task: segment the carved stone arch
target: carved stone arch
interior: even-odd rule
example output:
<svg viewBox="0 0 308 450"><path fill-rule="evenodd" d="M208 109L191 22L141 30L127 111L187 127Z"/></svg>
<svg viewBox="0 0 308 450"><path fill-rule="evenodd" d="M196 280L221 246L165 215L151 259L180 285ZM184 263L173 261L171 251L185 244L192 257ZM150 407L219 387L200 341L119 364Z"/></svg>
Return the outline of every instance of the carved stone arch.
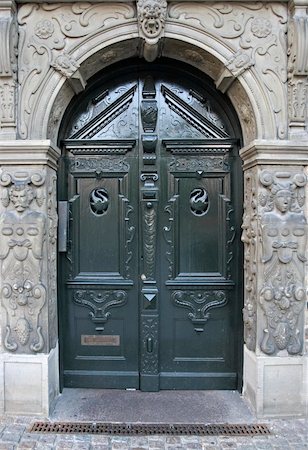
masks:
<svg viewBox="0 0 308 450"><path fill-rule="evenodd" d="M227 58L222 56L226 51L216 52L208 45L201 45L200 40L191 44L190 39L176 38L166 38L162 55L180 61L185 62L197 68L213 79L219 89L227 93L237 113L242 129L244 145L257 138L264 138L268 135L272 136L275 132L274 120L270 120L271 110L270 105L266 105L266 113L263 105L257 104L257 99L265 97L262 87L256 80L255 74L246 73L237 79L231 75L232 80L227 79L230 73L226 68ZM62 76L60 82L51 90L54 94L53 98L49 97L53 104L47 108L43 105L37 109L49 115L48 121L41 119L42 115L38 113L38 118L33 120L34 134L37 129L43 130L44 124L48 123L44 136L56 141L59 125L63 114L73 96L85 85L87 80L101 70L109 65L122 60L139 55L139 49L138 38L127 39L127 33L117 37L118 42L107 41L102 42L96 37L96 48L93 41L88 42L88 53L83 53L78 62L79 68L72 77L67 79ZM73 60L80 51L81 45L71 55ZM43 127L37 127L37 120L41 120ZM264 117L269 117L265 127ZM224 83L229 83L226 89ZM34 136L39 139L43 136Z"/></svg>
<svg viewBox="0 0 308 450"><path fill-rule="evenodd" d="M97 26L96 32L87 33L87 29L73 37L65 35L63 30L53 31L59 21L55 20L56 15L61 13L61 8L68 8L68 5L38 6L31 11L20 8L19 21L21 36L21 44L19 76L20 85L19 122L19 133L22 139L43 139L47 137L55 141L62 116L72 97L83 88L90 77L111 63L131 57L139 56L142 45L134 6L118 4L116 14L109 23L111 11L99 10L106 21L106 26ZM280 105L286 100L286 89L282 82L276 82L274 90L272 77L274 72L271 67L265 67L266 77L258 59L252 61L249 55L238 50L237 41L218 33L216 29L207 29L202 22L192 18L188 20L186 13L177 12L170 6L164 29L162 55L184 61L199 68L213 78L217 87L228 94L240 119L245 145L254 139L283 138L285 134L286 121L284 116L286 109ZM51 32L59 39L56 45L49 42ZM179 8L193 8L193 4L180 3ZM251 16L257 17L261 10L256 7ZM261 28L253 33L268 33ZM281 103L273 106L272 97ZM204 4L201 8L208 8L210 12L211 7ZM36 13L35 20L31 17Z"/></svg>
<svg viewBox="0 0 308 450"><path fill-rule="evenodd" d="M258 77L250 67L244 74L234 76L228 68L228 61L233 58L233 54L228 47L222 42L218 43L213 39L198 31L194 40L185 35L184 28L182 33L178 30L174 35L169 37L167 32L164 46L163 55L175 59L185 62L197 68L213 79L217 88L227 95L230 99L239 119L241 125L243 137L243 141L245 145L258 138L263 139L267 137L276 135L275 124L271 107L266 98L262 84ZM261 104L259 98L266 99ZM266 116L268 118L268 122L263 121Z"/></svg>

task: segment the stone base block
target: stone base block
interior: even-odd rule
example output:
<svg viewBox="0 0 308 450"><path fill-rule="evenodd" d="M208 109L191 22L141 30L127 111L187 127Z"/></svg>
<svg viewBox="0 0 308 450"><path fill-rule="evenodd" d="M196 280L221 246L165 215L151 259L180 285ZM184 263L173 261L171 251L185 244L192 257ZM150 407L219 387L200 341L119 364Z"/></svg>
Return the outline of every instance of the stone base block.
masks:
<svg viewBox="0 0 308 450"><path fill-rule="evenodd" d="M17 355L5 353L0 354L0 414L27 415L36 415L48 417L54 407L55 401L59 394L59 362L58 345L48 354L26 355Z"/></svg>
<svg viewBox="0 0 308 450"><path fill-rule="evenodd" d="M291 416L308 417L308 356L288 357L278 357L258 356L253 352L249 351L245 345L244 352L244 379L243 394L255 411L257 417L284 417Z"/></svg>

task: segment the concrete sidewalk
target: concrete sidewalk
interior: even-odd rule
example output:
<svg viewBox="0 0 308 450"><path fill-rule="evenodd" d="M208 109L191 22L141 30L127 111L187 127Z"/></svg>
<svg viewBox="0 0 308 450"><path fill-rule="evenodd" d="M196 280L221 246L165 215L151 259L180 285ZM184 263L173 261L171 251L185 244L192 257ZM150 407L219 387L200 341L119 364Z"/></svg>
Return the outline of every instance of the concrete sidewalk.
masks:
<svg viewBox="0 0 308 450"><path fill-rule="evenodd" d="M120 391L81 389L65 389L58 401L54 412L48 420L52 422L93 422L156 423L248 423L266 423L271 431L271 435L226 437L224 436L118 436L70 434L30 433L29 430L32 423L43 418L18 416L19 417L1 417L0 428L0 450L47 450L51 449L64 450L162 450L259 449L292 449L303 450L308 449L308 421L304 418L257 420L241 397L238 392L226 391L163 391L156 393L142 393L138 391Z"/></svg>

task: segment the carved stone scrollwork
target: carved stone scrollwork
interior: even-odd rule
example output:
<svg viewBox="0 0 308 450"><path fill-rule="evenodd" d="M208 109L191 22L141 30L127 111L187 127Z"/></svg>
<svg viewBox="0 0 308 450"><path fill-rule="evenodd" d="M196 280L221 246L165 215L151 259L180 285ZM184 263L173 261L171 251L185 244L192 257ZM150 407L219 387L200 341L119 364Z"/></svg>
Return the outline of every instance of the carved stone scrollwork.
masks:
<svg viewBox="0 0 308 450"><path fill-rule="evenodd" d="M307 4L298 5L295 1L291 12L293 16L289 22L288 37L288 52L289 56L288 63L288 78L289 96L288 100L289 108L289 125L291 135L296 134L303 134L307 133L308 117L308 111L307 107L308 99L308 42L307 38L308 32L308 21Z"/></svg>
<svg viewBox="0 0 308 450"><path fill-rule="evenodd" d="M45 198L41 188L45 181L45 173L38 173L16 172L12 174L5 172L1 174L0 183L3 188L1 198L2 205L6 208L0 217L0 256L2 281L1 292L1 301L6 313L6 319L4 345L7 350L25 352L29 349L34 352L41 352L44 347L44 340L40 323L40 313L46 301L46 289L42 282L42 270L43 248L47 232L47 216L38 209L44 204ZM30 208L35 199L38 208Z"/></svg>
<svg viewBox="0 0 308 450"><path fill-rule="evenodd" d="M137 13L138 17L139 33L144 42L143 49L143 56L148 62L154 61L159 54L159 42L163 36L164 29L167 13L167 0L137 0Z"/></svg>
<svg viewBox="0 0 308 450"><path fill-rule="evenodd" d="M285 105L287 100L286 45L286 36L288 17L287 5L270 2L242 3L236 2L222 3L210 2L175 2L170 4L168 11L168 23L173 22L205 31L214 40L218 39L230 48L232 53L216 82L217 86L224 91L239 77L250 68L256 73L264 90L260 98L255 98L259 111L263 108L262 104L265 100L271 105L275 121L277 138L284 140L287 136L287 117Z"/></svg>
<svg viewBox="0 0 308 450"><path fill-rule="evenodd" d="M0 27L0 39L1 43L0 50L0 136L5 139L14 139L16 135L15 101L16 85L17 57L18 32L15 17L16 12L14 2L7 2L4 6L0 5L0 12L1 16Z"/></svg>
<svg viewBox="0 0 308 450"><path fill-rule="evenodd" d="M96 324L104 324L107 322L111 315L110 309L123 306L127 301L127 296L126 292L118 290L112 291L105 291L83 290L79 290L74 293L73 300L75 303L83 307L90 309L89 315L92 321Z"/></svg>
<svg viewBox="0 0 308 450"><path fill-rule="evenodd" d="M20 135L25 140L28 136L28 128L31 121L31 115L38 99L41 94L41 88L49 70L56 71L67 78L69 83L76 93L84 88L85 81L79 68L79 62L73 54L74 50L85 41L112 27L135 18L136 12L133 6L124 2L118 3L91 4L90 2L74 2L63 4L58 2L53 4L47 3L40 4L30 3L20 7L18 13L20 40L19 74L20 90L20 101L19 106L21 113ZM108 51L105 56L108 61Z"/></svg>
<svg viewBox="0 0 308 450"><path fill-rule="evenodd" d="M256 302L257 294L257 252L258 238L257 207L258 203L257 198L257 191L255 178L255 174L252 170L245 173L245 189L244 208L242 230L242 235L241 239L244 244L244 306L243 311L244 333L244 340L248 349L252 351L256 350L256 310L257 306Z"/></svg>
<svg viewBox="0 0 308 450"><path fill-rule="evenodd" d="M262 261L264 265L264 283L260 292L260 305L264 312L266 325L263 330L263 337L260 343L261 350L268 354L277 354L282 351L287 351L288 354L297 354L303 351L303 338L304 321L302 312L304 308L306 296L304 280L304 268L306 260L307 223L303 211L304 199L304 190L307 180L304 173L276 172L263 171L260 176L260 181L265 190L259 195L259 202L263 210L261 217L262 255Z"/></svg>
<svg viewBox="0 0 308 450"><path fill-rule="evenodd" d="M197 332L203 332L206 323L210 317L210 313L208 312L210 309L224 306L228 300L227 296L225 292L220 290L208 290L204 291L176 291L172 293L172 300L176 306L182 307L190 310L191 311L188 315L188 317L194 325L194 330Z"/></svg>

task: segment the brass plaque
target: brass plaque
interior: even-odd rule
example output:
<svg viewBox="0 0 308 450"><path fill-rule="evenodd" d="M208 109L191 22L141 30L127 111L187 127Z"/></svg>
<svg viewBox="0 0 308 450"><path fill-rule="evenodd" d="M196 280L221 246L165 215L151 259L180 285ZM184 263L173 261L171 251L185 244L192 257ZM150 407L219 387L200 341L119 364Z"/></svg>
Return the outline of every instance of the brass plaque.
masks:
<svg viewBox="0 0 308 450"><path fill-rule="evenodd" d="M94 346L119 346L120 344L120 335L81 335L81 345Z"/></svg>

